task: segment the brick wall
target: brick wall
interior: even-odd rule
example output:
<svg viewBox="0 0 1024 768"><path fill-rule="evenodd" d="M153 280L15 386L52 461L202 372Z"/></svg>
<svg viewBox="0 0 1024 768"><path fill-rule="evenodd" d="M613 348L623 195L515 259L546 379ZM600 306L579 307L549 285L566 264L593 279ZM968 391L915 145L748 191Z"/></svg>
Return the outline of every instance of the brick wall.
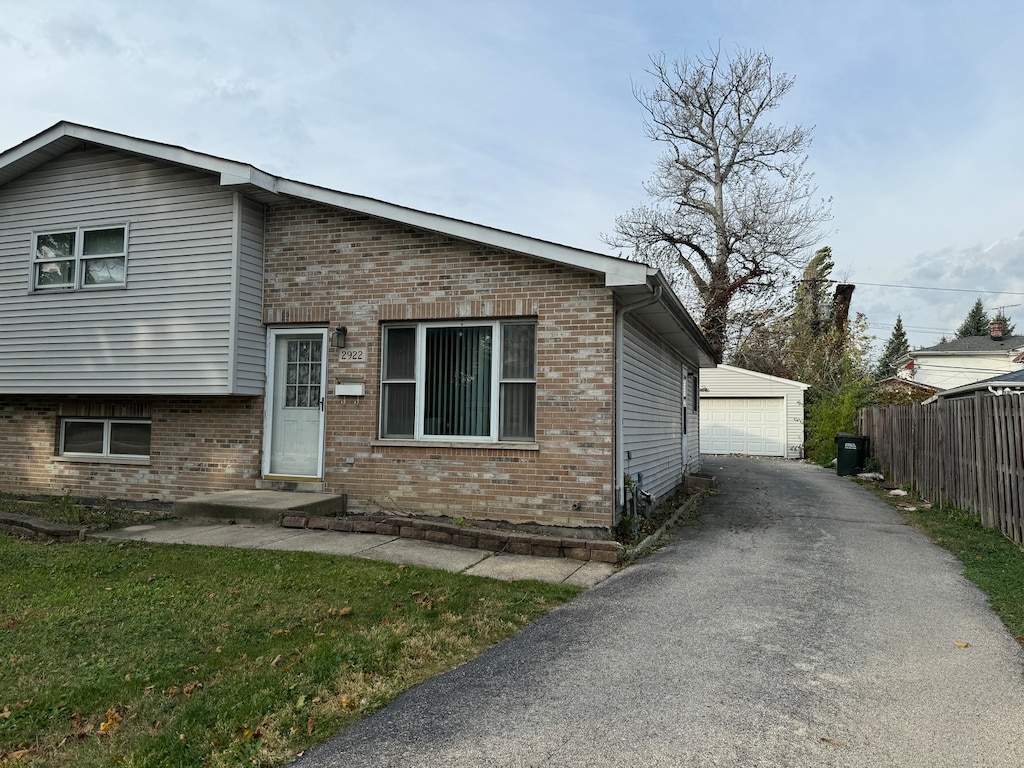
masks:
<svg viewBox="0 0 1024 768"><path fill-rule="evenodd" d="M35 495L68 493L77 497L93 498L170 501L187 495L243 487L251 488L259 473L263 411L262 398L187 398L156 401L133 399L26 397L0 396L0 492ZM78 461L56 457L61 416L148 418L152 421L151 457L148 465Z"/></svg>
<svg viewBox="0 0 1024 768"><path fill-rule="evenodd" d="M265 321L268 325L307 324L348 327L348 347L367 350L365 362L341 362L338 350L329 349L325 481L328 491L348 493L353 512L404 512L564 526L611 526L613 518L614 428L614 303L600 276L458 241L365 216L305 203L270 208L266 214ZM392 320L432 320L532 317L538 322L537 449L397 446L378 439L381 322ZM366 397L334 397L333 382L354 376L366 384Z"/></svg>

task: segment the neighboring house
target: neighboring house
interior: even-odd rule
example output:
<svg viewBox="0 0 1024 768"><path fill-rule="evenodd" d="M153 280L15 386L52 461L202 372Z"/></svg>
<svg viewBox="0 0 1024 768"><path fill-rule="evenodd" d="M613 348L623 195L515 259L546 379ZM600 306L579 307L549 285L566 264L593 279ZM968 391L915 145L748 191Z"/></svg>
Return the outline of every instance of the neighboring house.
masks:
<svg viewBox="0 0 1024 768"><path fill-rule="evenodd" d="M194 494L241 488L284 486L348 494L351 512L389 511L604 529L614 524L626 472L645 472L645 489L662 497L700 467L696 397L699 369L716 364L713 352L661 273L644 265L273 176L244 163L69 123L59 123L0 156L0 491L117 499L170 501Z"/></svg>
<svg viewBox="0 0 1024 768"><path fill-rule="evenodd" d="M959 338L930 347L909 352L896 363L899 376L941 390L951 389L976 382L993 376L1016 371L1024 367L1024 335L1005 336L1002 331L1002 322L992 322L990 335Z"/></svg>
<svg viewBox="0 0 1024 768"><path fill-rule="evenodd" d="M906 405L925 401L937 392L937 388L919 383L913 380L895 376L890 376L875 383L871 397L872 405Z"/></svg>
<svg viewBox="0 0 1024 768"><path fill-rule="evenodd" d="M979 395L984 396L1024 395L1024 368L1010 373L1004 374L943 391L923 402L927 404L941 400L954 399Z"/></svg>
<svg viewBox="0 0 1024 768"><path fill-rule="evenodd" d="M803 454L804 432L804 393L810 385L791 380L727 365L701 372L700 403L700 452L710 454L739 454L801 458Z"/></svg>

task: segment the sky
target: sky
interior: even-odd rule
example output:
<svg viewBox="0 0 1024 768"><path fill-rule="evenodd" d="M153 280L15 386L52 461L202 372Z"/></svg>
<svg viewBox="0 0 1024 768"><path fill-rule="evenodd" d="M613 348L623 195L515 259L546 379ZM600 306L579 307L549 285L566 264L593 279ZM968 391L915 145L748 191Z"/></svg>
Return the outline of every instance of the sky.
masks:
<svg viewBox="0 0 1024 768"><path fill-rule="evenodd" d="M1016 0L771 0L432 0L220 0L216 2L139 0L0 0L0 149L10 148L63 119L249 163L277 175L615 256L603 239L620 215L646 201L643 186L661 149L645 137L633 87L648 85L651 55L680 59L718 48L763 50L796 83L771 120L815 128L807 162L822 197L831 198L833 215L820 244L832 246L836 277L857 285L852 309L865 314L871 332L884 342L900 314L913 347L929 346L953 334L979 296L991 315L1001 306L1024 334L1024 84L1024 4Z"/></svg>

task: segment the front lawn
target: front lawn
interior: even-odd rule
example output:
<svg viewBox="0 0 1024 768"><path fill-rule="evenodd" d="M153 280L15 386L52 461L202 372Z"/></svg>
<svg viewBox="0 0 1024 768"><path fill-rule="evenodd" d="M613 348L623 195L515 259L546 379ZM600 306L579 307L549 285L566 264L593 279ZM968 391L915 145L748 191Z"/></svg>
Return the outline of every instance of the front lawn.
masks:
<svg viewBox="0 0 1024 768"><path fill-rule="evenodd" d="M381 706L412 685L466 661L580 591L574 587L526 582L511 583L372 561L301 553L106 542L47 545L0 536L0 763L21 766L212 766L275 765Z"/></svg>

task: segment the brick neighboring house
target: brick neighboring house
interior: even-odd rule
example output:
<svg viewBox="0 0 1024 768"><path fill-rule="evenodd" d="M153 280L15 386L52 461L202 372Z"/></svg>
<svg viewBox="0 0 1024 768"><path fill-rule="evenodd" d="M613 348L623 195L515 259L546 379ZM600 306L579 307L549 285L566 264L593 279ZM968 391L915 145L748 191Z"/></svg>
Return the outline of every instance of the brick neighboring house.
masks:
<svg viewBox="0 0 1024 768"><path fill-rule="evenodd" d="M273 176L244 163L69 123L59 123L0 156L0 492L169 502L189 495L282 482L347 494L352 512L396 511L570 527L607 528L616 521L624 476L644 472L644 488L661 498L700 468L696 399L700 367L715 366L712 350L659 271L636 263Z"/></svg>

